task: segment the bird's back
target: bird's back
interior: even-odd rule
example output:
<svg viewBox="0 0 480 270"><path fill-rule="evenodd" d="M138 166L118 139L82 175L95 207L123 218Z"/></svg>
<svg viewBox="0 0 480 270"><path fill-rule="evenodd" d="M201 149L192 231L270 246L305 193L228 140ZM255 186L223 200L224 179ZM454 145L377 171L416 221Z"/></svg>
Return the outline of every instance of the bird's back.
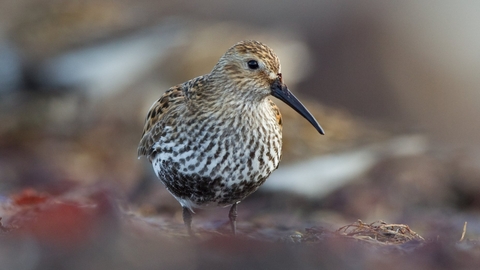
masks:
<svg viewBox="0 0 480 270"><path fill-rule="evenodd" d="M194 95L198 87L202 87L206 79L206 76L200 76L196 78L170 88L155 102L153 104L149 110L145 122L141 140L138 147L138 157L145 156L150 158L155 154L153 146L162 136L165 136L165 131L170 127L174 127L178 125L177 119L183 118L187 112L185 110L188 97Z"/></svg>

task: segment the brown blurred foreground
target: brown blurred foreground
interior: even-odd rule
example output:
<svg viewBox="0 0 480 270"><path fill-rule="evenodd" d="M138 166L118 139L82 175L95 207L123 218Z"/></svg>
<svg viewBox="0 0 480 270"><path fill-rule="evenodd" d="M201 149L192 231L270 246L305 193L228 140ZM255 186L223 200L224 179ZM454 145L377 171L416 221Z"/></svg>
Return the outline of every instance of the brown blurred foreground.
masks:
<svg viewBox="0 0 480 270"><path fill-rule="evenodd" d="M122 198L108 185L96 185L87 187L74 186L55 195L28 189L4 199L0 207L2 217L0 249L1 269L219 269L404 269L412 267L419 269L477 269L480 265L480 250L478 238L474 239L462 235L462 230L447 230L431 227L428 235L435 236L425 239L406 225L381 222L365 223L358 221L346 226L342 224L331 224L336 229L329 229L319 226L291 228L287 226L266 226L259 223L262 214L257 213L252 222L244 221L239 224L240 234L237 238L229 235L227 224L201 225L202 219L195 220L197 238L188 237L180 219L164 214L149 217L128 209ZM425 223L431 222L426 216Z"/></svg>

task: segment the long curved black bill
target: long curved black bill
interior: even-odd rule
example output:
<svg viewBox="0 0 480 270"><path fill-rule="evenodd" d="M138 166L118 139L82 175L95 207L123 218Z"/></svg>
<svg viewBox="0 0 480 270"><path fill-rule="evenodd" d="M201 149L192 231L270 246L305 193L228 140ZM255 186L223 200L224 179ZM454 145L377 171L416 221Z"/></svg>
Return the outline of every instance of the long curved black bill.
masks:
<svg viewBox="0 0 480 270"><path fill-rule="evenodd" d="M288 105L312 124L319 133L323 135L326 134L322 128L313 116L307 109L289 90L286 85L282 83L277 79L271 87L271 94L275 97L279 99Z"/></svg>

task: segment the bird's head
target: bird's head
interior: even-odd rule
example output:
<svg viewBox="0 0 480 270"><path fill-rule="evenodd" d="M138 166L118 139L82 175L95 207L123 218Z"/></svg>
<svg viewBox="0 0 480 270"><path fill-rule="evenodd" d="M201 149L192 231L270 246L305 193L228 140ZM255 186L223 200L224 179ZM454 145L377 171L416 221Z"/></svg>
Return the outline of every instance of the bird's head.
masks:
<svg viewBox="0 0 480 270"><path fill-rule="evenodd" d="M319 133L324 134L323 130L316 120L300 101L292 94L283 82L280 61L274 52L267 46L257 41L243 41L236 44L227 51L220 59L218 63L214 68L211 74L225 84L223 91L229 91L229 93L223 93L230 96L243 99L243 101L261 101L271 95L279 99L291 107L305 118L316 128Z"/></svg>
<svg viewBox="0 0 480 270"><path fill-rule="evenodd" d="M239 95L248 100L262 100L271 94L271 86L279 77L281 81L280 63L278 58L268 46L256 41L242 41L232 47L222 56L212 73L218 76L222 76L229 85L224 89L231 91L231 95L235 96Z"/></svg>

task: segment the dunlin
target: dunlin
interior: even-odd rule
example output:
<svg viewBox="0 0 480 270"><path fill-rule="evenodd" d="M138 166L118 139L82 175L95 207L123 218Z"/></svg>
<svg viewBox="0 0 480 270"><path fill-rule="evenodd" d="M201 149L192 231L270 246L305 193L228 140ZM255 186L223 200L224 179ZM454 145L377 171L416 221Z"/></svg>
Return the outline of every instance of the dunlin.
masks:
<svg viewBox="0 0 480 270"><path fill-rule="evenodd" d="M279 109L268 96L274 96L287 104L309 121L320 134L325 133L316 120L302 104L289 90L283 82L279 59L269 47L257 41L243 41L233 46L223 55L210 73L175 86L166 91L152 106L147 115L142 137L138 149L138 157L146 156L152 164L156 174L165 185L167 189L179 202L183 208L183 219L188 231L192 235L191 225L193 209L214 206L230 206L229 217L233 234L236 233L237 204L258 189L278 166L281 158L282 138L282 119Z"/></svg>

